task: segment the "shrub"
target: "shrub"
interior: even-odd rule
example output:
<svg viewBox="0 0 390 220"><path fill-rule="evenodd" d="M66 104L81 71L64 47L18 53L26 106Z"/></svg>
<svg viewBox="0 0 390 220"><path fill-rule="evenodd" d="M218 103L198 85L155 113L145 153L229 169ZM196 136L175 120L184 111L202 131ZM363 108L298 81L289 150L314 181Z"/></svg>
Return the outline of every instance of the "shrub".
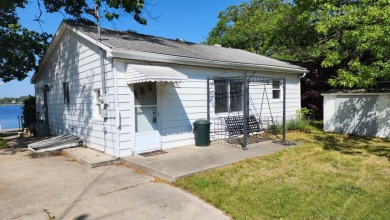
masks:
<svg viewBox="0 0 390 220"><path fill-rule="evenodd" d="M31 123L36 123L36 112L35 101L35 97L30 95L29 96L28 98L24 100L23 104L23 109L24 123L23 127L29 127Z"/></svg>
<svg viewBox="0 0 390 220"><path fill-rule="evenodd" d="M310 120L304 119L298 117L295 119L293 119L286 121L286 130L289 131L295 131L308 132L312 129L311 122ZM282 124L280 123L278 123L274 125L270 125L269 128L272 132L273 129L277 134L281 134L283 129L282 128Z"/></svg>

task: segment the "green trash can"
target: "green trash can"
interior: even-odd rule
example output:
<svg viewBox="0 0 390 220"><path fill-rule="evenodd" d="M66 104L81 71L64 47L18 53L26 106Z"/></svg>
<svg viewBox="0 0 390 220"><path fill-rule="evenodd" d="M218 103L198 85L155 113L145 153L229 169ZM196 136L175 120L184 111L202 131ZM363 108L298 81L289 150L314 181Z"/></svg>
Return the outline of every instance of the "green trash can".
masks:
<svg viewBox="0 0 390 220"><path fill-rule="evenodd" d="M198 120L197 120L193 123L194 129L193 131L195 135L195 145L198 146L209 146L210 142L210 124L211 124L208 120L200 119Z"/></svg>

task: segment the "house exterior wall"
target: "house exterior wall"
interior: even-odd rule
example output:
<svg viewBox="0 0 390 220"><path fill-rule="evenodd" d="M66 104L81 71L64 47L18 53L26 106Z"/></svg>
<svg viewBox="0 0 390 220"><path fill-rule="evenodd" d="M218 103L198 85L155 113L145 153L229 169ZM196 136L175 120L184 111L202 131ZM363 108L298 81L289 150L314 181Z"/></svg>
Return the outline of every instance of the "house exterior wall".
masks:
<svg viewBox="0 0 390 220"><path fill-rule="evenodd" d="M194 135L192 129L192 124L195 120L207 118L207 77L224 77L239 76L243 74L239 71L234 71L223 69L198 67L179 65L168 65L172 68L188 76L188 80L182 82L177 84L165 83L158 83L159 93L159 122L162 149L164 149L186 145L194 144ZM286 77L287 81L287 87L286 108L288 116L295 116L296 110L300 108L300 83L298 74L291 74L258 72L255 76L274 77ZM281 121L283 109L283 99L272 99L272 85L267 85L267 91L273 116ZM250 95L257 109L260 109L262 101L263 89L263 85L250 85ZM120 111L129 111L126 115L133 116L134 102L133 98L132 85L127 89L123 88L123 93L119 94L122 100L127 104L126 100L131 100L128 110L124 108ZM129 126L129 130L121 132L121 136L127 140L126 146L134 146L134 143L127 139L131 136L134 137L135 129ZM214 105L211 103L210 108L212 127L216 125L212 121L219 117L223 117L229 115L226 113L215 114ZM270 116L268 108L267 101L263 99L263 117ZM133 62L122 60L121 62L127 65L136 64L143 64L138 62ZM126 123L130 122L134 124L134 119L128 118ZM211 99L210 102L215 102ZM121 68L122 70L127 68Z"/></svg>
<svg viewBox="0 0 390 220"><path fill-rule="evenodd" d="M115 113L114 80L112 68L112 64L109 60L105 59L106 82L109 106L108 111L108 119L103 123L103 119L94 118L94 89L102 89L101 80L100 59L98 47L70 31L66 30L62 36L61 39L48 60L40 76L35 83L36 93L37 111L43 111L43 87L48 84L49 88L48 97L49 125L50 133L54 135L65 134L72 134L81 138L87 146L104 152L112 155L116 155L118 150L115 137L116 133L115 120ZM70 105L64 106L63 82L69 82Z"/></svg>
<svg viewBox="0 0 390 220"><path fill-rule="evenodd" d="M370 94L328 94L324 95L324 131L331 132L351 134L362 136L390 137L390 123L388 119L390 118L390 100L389 102L390 94Z"/></svg>

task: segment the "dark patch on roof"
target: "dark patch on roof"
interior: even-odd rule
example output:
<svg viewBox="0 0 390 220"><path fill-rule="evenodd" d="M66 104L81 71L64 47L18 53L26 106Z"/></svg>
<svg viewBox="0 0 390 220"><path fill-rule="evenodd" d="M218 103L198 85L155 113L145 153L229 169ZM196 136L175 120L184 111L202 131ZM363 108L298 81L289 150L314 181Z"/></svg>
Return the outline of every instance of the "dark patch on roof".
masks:
<svg viewBox="0 0 390 220"><path fill-rule="evenodd" d="M279 67L305 70L304 68L274 59L239 49L228 48L199 44L188 42L141 34L131 31L119 31L101 28L102 38L102 43L115 50L148 52L151 53L204 60L225 62L241 64L256 65L263 65L271 67ZM97 27L84 25L68 24L73 27L94 39L98 39L97 32Z"/></svg>

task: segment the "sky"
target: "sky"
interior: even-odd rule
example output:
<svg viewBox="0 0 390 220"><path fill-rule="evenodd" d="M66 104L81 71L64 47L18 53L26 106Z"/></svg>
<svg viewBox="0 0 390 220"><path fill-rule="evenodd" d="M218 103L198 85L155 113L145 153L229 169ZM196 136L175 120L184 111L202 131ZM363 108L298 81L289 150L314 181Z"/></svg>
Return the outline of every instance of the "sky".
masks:
<svg viewBox="0 0 390 220"><path fill-rule="evenodd" d="M245 1L243 0L149 0L150 4L145 7L151 17L147 16L148 24L145 26L138 24L132 20L131 16L126 16L112 22L102 21L102 27L119 30L133 30L139 33L174 39L181 38L189 42L199 43L206 40L209 32L216 24L218 20L218 12L225 10L228 6L237 5ZM23 26L35 31L40 32L44 31L51 34L56 32L64 16L58 13L54 14L49 14L43 13L41 19L45 22L40 26L34 19L39 13L36 0L31 0L29 5L24 9L17 11L20 18L20 22ZM22 81L15 80L7 83L0 82L0 98L7 97L18 97L28 95L34 95L34 86L29 82L33 73L29 72L29 77Z"/></svg>

